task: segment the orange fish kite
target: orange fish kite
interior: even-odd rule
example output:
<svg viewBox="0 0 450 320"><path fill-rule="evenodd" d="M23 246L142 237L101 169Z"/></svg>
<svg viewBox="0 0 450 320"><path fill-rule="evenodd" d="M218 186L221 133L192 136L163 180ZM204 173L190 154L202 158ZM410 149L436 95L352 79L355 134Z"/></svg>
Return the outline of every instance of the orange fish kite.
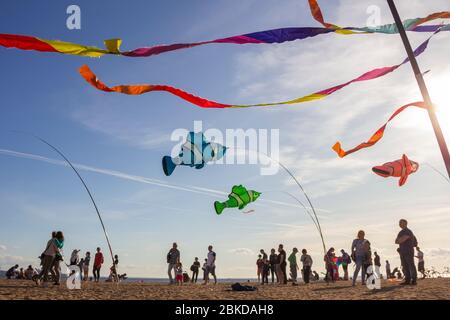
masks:
<svg viewBox="0 0 450 320"><path fill-rule="evenodd" d="M401 159L392 162L388 162L380 166L376 166L372 168L373 172L383 177L400 177L399 186L403 186L406 182L407 179L410 174L415 173L418 169L420 165L416 162L408 159L408 158L404 153Z"/></svg>

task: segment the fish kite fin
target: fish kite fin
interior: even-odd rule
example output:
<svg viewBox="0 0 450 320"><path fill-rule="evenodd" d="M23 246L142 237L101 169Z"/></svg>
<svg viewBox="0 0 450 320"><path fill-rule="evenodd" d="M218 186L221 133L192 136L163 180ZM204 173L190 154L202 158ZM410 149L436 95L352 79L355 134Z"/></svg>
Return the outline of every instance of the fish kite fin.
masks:
<svg viewBox="0 0 450 320"><path fill-rule="evenodd" d="M172 174L176 167L176 164L175 164L170 156L165 156L162 158L162 162L163 170L166 176L170 176Z"/></svg>
<svg viewBox="0 0 450 320"><path fill-rule="evenodd" d="M403 176L402 176L399 181L399 185L400 187L404 185L406 183L408 176L408 174L407 174Z"/></svg>
<svg viewBox="0 0 450 320"><path fill-rule="evenodd" d="M411 163L407 156L404 154L403 153L402 160L403 164L402 173L399 181L399 185L400 187L404 185L406 182L409 175L409 173L411 170Z"/></svg>
<svg viewBox="0 0 450 320"><path fill-rule="evenodd" d="M226 207L226 205L224 203L217 201L214 202L214 207L217 215L220 215Z"/></svg>

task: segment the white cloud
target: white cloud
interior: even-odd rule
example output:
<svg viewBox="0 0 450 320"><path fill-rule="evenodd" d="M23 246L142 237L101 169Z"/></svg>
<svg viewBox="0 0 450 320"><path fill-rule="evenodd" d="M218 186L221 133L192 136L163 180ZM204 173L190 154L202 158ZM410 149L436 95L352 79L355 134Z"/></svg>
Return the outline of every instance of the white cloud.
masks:
<svg viewBox="0 0 450 320"><path fill-rule="evenodd" d="M246 248L236 248L228 250L228 252L234 254L238 255L251 256L255 255L255 253L252 249Z"/></svg>
<svg viewBox="0 0 450 320"><path fill-rule="evenodd" d="M6 251L7 250L7 246L5 245L1 245L0 243L0 250L2 251Z"/></svg>
<svg viewBox="0 0 450 320"><path fill-rule="evenodd" d="M450 258L450 248L428 248L423 251L429 256L435 258L440 258L444 259L446 258Z"/></svg>

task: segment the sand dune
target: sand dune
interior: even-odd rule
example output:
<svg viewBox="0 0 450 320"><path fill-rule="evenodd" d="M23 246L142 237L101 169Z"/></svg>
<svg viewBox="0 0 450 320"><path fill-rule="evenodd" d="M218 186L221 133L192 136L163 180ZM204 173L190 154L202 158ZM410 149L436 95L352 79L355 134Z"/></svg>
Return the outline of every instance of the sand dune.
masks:
<svg viewBox="0 0 450 320"><path fill-rule="evenodd" d="M136 300L172 300L184 299L188 300L231 299L273 299L300 300L321 299L340 300L357 299L374 299L378 300L387 299L391 300L410 299L424 299L428 300L437 299L450 299L450 279L428 279L419 281L418 286L400 286L396 283L390 283L383 281L381 290L371 291L360 284L352 288L350 282L339 282L335 284L316 283L308 286L302 284L298 286L258 285L258 292L229 292L230 284L222 284L205 286L198 284L189 284L178 287L165 284L143 283L123 283L118 285L109 283L87 283L83 285L81 290L68 290L65 285L58 287L51 286L45 287L37 287L32 281L10 280L0 280L0 300L104 300Z"/></svg>

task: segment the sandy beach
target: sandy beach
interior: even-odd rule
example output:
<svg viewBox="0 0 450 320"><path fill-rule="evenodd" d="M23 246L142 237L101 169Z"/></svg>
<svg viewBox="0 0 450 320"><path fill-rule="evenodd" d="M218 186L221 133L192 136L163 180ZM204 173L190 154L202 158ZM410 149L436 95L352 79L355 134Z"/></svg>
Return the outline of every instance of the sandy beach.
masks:
<svg viewBox="0 0 450 320"><path fill-rule="evenodd" d="M259 291L251 292L230 292L230 284L221 283L217 285L204 286L199 284L189 284L178 287L165 284L145 283L122 283L118 285L110 283L87 283L83 285L81 290L69 290L63 285L59 287L37 287L32 281L12 280L0 280L0 300L214 300L218 299L229 300L241 299L250 300L268 299L297 300L409 300L425 300L450 299L450 278L443 279L429 279L421 280L417 286L400 286L396 283L383 282L380 290L370 291L364 286L359 284L355 287L351 287L351 282L338 282L334 284L315 283L308 286L302 285L297 286L257 285Z"/></svg>

